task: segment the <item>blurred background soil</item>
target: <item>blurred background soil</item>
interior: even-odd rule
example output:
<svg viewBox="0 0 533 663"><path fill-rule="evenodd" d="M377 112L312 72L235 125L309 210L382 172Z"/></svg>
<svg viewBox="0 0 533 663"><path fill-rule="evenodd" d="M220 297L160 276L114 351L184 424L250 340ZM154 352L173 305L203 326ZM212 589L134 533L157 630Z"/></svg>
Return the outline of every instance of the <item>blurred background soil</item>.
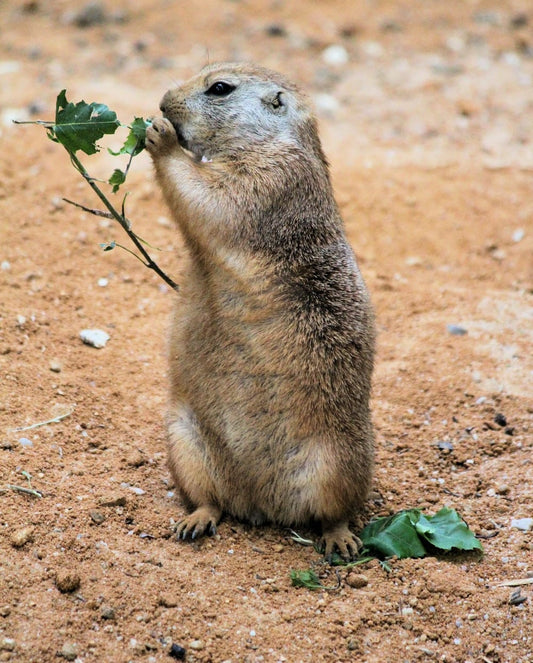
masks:
<svg viewBox="0 0 533 663"><path fill-rule="evenodd" d="M533 215L533 10L529 0L293 1L226 0L191 3L149 0L84 3L3 0L0 11L0 661L159 662L186 655L188 661L522 662L533 661L531 618L533 591L532 323ZM312 548L296 545L285 528L252 528L226 517L215 538L184 545L172 537L172 524L183 514L165 466L166 330L173 292L125 251L101 252L100 242L129 242L118 227L64 203L63 196L93 208L99 202L70 165L64 149L48 140L41 127L14 125L11 120L54 119L56 94L66 87L68 99L104 102L125 122L157 113L161 95L212 61L252 60L295 78L314 101L339 205L378 313L379 345L373 400L378 449L375 488L365 518L416 506L432 513L446 504L457 509L483 541L485 556L459 555L391 562L389 574L376 562L334 573ZM160 249L152 255L179 282L181 244L154 181L148 157L139 156L128 179L128 213L138 234ZM289 570L312 567L335 592L292 588ZM117 161L104 151L83 160L93 176L108 178ZM85 328L101 328L111 337L104 349L85 346L78 335ZM113 137L104 144L116 148L121 139ZM42 497L12 487L31 487ZM27 428L58 417L55 423Z"/></svg>

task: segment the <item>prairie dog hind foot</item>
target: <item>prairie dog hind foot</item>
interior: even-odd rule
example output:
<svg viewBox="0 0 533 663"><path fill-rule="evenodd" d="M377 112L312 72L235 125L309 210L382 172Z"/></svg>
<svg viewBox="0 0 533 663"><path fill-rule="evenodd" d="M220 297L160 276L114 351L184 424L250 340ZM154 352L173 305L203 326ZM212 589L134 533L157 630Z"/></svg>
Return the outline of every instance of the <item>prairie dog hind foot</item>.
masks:
<svg viewBox="0 0 533 663"><path fill-rule="evenodd" d="M359 551L363 546L361 540L350 530L347 520L342 522L328 523L322 523L322 535L319 544L326 560L331 563L333 554L337 550L342 558L346 561L353 561L358 557Z"/></svg>

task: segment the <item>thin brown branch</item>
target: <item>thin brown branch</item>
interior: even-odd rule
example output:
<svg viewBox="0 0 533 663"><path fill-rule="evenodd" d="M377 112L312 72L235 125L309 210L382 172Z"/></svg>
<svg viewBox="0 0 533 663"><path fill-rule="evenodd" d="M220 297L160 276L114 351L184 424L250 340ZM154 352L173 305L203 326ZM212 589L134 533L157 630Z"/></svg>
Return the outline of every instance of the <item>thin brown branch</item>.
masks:
<svg viewBox="0 0 533 663"><path fill-rule="evenodd" d="M113 215L109 212L92 208L90 208L79 203L78 203L66 198L62 198L65 202L83 210L91 214L110 219L114 219Z"/></svg>

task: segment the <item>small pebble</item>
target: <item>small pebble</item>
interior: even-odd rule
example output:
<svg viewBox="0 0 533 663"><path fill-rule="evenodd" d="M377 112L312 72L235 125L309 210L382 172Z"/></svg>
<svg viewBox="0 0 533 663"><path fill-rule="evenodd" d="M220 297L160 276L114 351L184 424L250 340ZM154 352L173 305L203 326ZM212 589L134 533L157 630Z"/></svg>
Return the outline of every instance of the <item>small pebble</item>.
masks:
<svg viewBox="0 0 533 663"><path fill-rule="evenodd" d="M346 583L351 587L356 588L360 588L364 587L368 585L368 577L363 574L359 574L351 572L346 576Z"/></svg>
<svg viewBox="0 0 533 663"><path fill-rule="evenodd" d="M531 530L533 526L533 518L523 518L519 519L511 519L511 528L515 528L521 531L527 532Z"/></svg>
<svg viewBox="0 0 533 663"><path fill-rule="evenodd" d="M510 22L510 26L514 29L519 29L523 28L527 26L529 22L529 18L527 12L518 12L511 18Z"/></svg>
<svg viewBox="0 0 533 663"><path fill-rule="evenodd" d="M96 25L105 23L108 18L106 14L105 9L102 3L93 1L86 4L77 10L72 17L68 16L68 22L73 22L77 27L84 28L88 28Z"/></svg>
<svg viewBox="0 0 533 663"><path fill-rule="evenodd" d="M101 607L100 612L102 619L109 620L114 620L115 618L115 611L113 607L105 605Z"/></svg>
<svg viewBox="0 0 533 663"><path fill-rule="evenodd" d="M11 265L9 261L5 260L0 263L0 269L2 269L4 271L8 271L11 269Z"/></svg>
<svg viewBox="0 0 533 663"><path fill-rule="evenodd" d="M49 367L51 371L56 373L60 373L62 369L62 365L60 361L56 359L54 359L50 361Z"/></svg>
<svg viewBox="0 0 533 663"><path fill-rule="evenodd" d="M101 506L107 507L124 506L126 505L126 497L120 494L116 494L112 493L114 494L109 494L100 498L99 502Z"/></svg>
<svg viewBox="0 0 533 663"><path fill-rule="evenodd" d="M3 651L13 651L15 648L16 644L14 639L8 637L4 637L0 642L0 650Z"/></svg>
<svg viewBox="0 0 533 663"><path fill-rule="evenodd" d="M74 571L67 569L60 569L56 574L55 583L60 592L65 593L69 593L77 590L80 586L81 580L79 575Z"/></svg>
<svg viewBox="0 0 533 663"><path fill-rule="evenodd" d="M520 605L525 602L527 601L527 597L522 595L520 590L522 589L518 588L511 593L509 601L509 604L514 605Z"/></svg>
<svg viewBox="0 0 533 663"><path fill-rule="evenodd" d="M97 329L85 329L80 332L80 337L82 341L86 344L96 348L104 348L110 338L110 337L105 331Z"/></svg>
<svg viewBox="0 0 533 663"><path fill-rule="evenodd" d="M172 643L172 644L169 651L169 656L177 660L185 660L186 652L185 648L175 643Z"/></svg>
<svg viewBox="0 0 533 663"><path fill-rule="evenodd" d="M174 595L166 593L159 596L158 603L162 606L168 608L172 608L177 607L178 603L178 599Z"/></svg>
<svg viewBox="0 0 533 663"><path fill-rule="evenodd" d="M196 651L203 650L205 645L204 644L202 640L194 640L189 643L189 647L194 650Z"/></svg>
<svg viewBox="0 0 533 663"><path fill-rule="evenodd" d="M271 37L283 37L287 35L285 27L281 24L274 23L267 26L265 30L266 34Z"/></svg>
<svg viewBox="0 0 533 663"><path fill-rule="evenodd" d="M325 49L322 53L322 58L324 62L330 65L343 65L347 63L349 59L349 55L346 49L341 45L331 45Z"/></svg>
<svg viewBox="0 0 533 663"><path fill-rule="evenodd" d="M451 334L460 336L465 335L469 332L464 328L458 325L452 324L448 324L447 327L447 331Z"/></svg>
<svg viewBox="0 0 533 663"><path fill-rule="evenodd" d="M437 448L438 446L439 450L449 452L453 451L454 447L452 443L451 442L446 440L442 440L437 443Z"/></svg>
<svg viewBox="0 0 533 663"><path fill-rule="evenodd" d="M138 467L142 466L145 462L145 458L141 452L137 449L133 449L128 455L126 459L127 464L133 467Z"/></svg>
<svg viewBox="0 0 533 663"><path fill-rule="evenodd" d="M5 605L0 607L0 616L2 617L6 617L10 615L11 613L11 608L9 605Z"/></svg>
<svg viewBox="0 0 533 663"><path fill-rule="evenodd" d="M102 524L105 520L106 519L105 515L100 512L96 510L92 510L90 513L91 520L96 524L98 525Z"/></svg>
<svg viewBox="0 0 533 663"><path fill-rule="evenodd" d="M103 278L103 277L99 279L98 279L97 283L99 287L105 287L107 286L109 282L107 278Z"/></svg>
<svg viewBox="0 0 533 663"><path fill-rule="evenodd" d="M347 649L350 651L356 651L359 646L359 641L355 638L352 637L347 640Z"/></svg>
<svg viewBox="0 0 533 663"><path fill-rule="evenodd" d="M34 538L34 527L26 527L21 529L14 532L11 536L11 545L16 548L20 548L28 543L33 542Z"/></svg>
<svg viewBox="0 0 533 663"><path fill-rule="evenodd" d="M78 654L78 647L76 643L65 642L60 652L60 656L64 658L69 661L73 661L77 658Z"/></svg>
<svg viewBox="0 0 533 663"><path fill-rule="evenodd" d="M516 243L521 242L525 235L525 233L524 229L520 228L520 229L515 230L512 235L512 240Z"/></svg>
<svg viewBox="0 0 533 663"><path fill-rule="evenodd" d="M494 418L494 422L498 424L499 426L503 427L507 425L507 421L505 416L501 413L497 413Z"/></svg>
<svg viewBox="0 0 533 663"><path fill-rule="evenodd" d="M18 443L23 447L29 448L33 447L33 443L30 439L23 437L21 438L19 438Z"/></svg>

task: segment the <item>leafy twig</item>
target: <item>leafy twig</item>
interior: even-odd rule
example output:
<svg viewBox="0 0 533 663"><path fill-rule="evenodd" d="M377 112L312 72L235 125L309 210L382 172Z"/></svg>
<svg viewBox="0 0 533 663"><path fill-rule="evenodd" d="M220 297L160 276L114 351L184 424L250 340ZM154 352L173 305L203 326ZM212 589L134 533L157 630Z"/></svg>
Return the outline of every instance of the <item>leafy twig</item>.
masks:
<svg viewBox="0 0 533 663"><path fill-rule="evenodd" d="M76 154L80 150L89 155L96 153L100 149L95 142L107 134L113 134L121 124L117 118L116 113L103 104L80 102L76 104L67 101L66 91L62 90L56 100L56 113L55 122L36 121L16 123L23 124L35 124L45 127L48 136L52 141L61 143L68 153L72 163L104 205L107 211L96 210L65 199L69 203L95 215L113 219L123 228L141 256L115 242L102 245L105 250L110 250L116 246L123 248L139 259L144 265L159 275L172 289L177 290L179 286L156 264L142 244L154 248L131 231L131 225L125 214L125 196L122 202L121 213L113 206L97 183L96 179L90 176ZM150 123L141 118L136 118L129 126L130 132L124 144L118 152L109 151L114 155L129 155L125 170L115 169L107 182L112 185L112 192L116 193L125 180L131 166L133 158L144 149L146 126Z"/></svg>
<svg viewBox="0 0 533 663"><path fill-rule="evenodd" d="M86 181L100 199L111 215L113 219L115 219L128 235L145 260L137 256L140 261L147 267L155 271L173 290L178 290L178 285L160 269L158 265L154 262L137 237L131 230L128 222L124 215L119 213L113 206L95 182L90 176L80 161L75 154L69 151L69 155L74 166ZM134 253L130 251L134 256Z"/></svg>

